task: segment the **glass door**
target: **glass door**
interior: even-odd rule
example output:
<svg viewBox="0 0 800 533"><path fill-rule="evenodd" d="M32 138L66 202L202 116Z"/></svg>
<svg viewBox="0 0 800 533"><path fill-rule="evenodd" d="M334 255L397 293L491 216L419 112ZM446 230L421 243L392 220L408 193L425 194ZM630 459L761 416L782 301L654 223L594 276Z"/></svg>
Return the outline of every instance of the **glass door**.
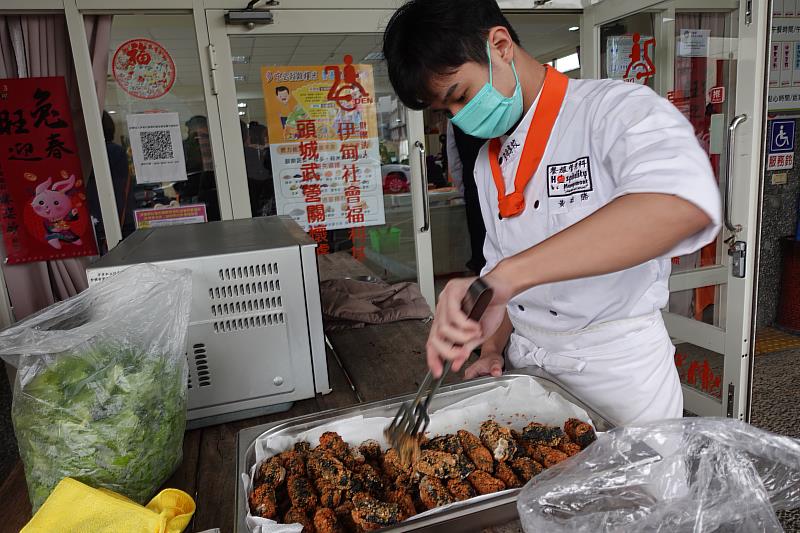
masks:
<svg viewBox="0 0 800 533"><path fill-rule="evenodd" d="M763 134L764 62L769 15L762 4L741 0L717 0L654 2L608 0L584 11L583 57L584 77L609 78L647 85L672 102L693 126L698 140L705 149L719 183L725 223L716 241L688 256L673 258L669 305L662 312L676 348L675 362L683 384L685 409L701 416L724 416L748 419L751 359L752 313L757 221L759 175Z"/></svg>
<svg viewBox="0 0 800 533"><path fill-rule="evenodd" d="M426 155L421 113L405 109L391 88L381 52L382 30L392 11L388 10L273 10L273 23L251 26L229 22L225 10L206 10L209 29L212 76L218 98L234 217L290 215L319 243L318 254L347 253L386 282L417 281L432 307L434 298L430 242L430 206L426 200L423 167Z"/></svg>

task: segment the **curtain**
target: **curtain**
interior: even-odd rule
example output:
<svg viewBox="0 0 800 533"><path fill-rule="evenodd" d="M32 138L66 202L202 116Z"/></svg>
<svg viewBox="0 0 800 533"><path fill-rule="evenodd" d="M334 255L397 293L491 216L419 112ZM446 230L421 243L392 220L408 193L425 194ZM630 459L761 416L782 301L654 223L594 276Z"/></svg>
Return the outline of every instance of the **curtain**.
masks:
<svg viewBox="0 0 800 533"><path fill-rule="evenodd" d="M60 15L25 15L21 16L0 16L0 78L63 76L68 90L72 115L84 176L91 174L91 160L85 133L85 127L65 19ZM88 263L87 257L16 265L2 265L15 319L19 320L55 302L73 296L88 286L85 270ZM104 105L111 16L85 16L84 21L100 109Z"/></svg>

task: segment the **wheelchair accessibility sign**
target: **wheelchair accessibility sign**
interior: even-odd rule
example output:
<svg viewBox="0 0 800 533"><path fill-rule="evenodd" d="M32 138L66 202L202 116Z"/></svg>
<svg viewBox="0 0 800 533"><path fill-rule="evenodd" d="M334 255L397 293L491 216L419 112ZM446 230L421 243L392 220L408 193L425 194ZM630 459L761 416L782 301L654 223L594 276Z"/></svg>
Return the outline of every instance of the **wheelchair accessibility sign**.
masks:
<svg viewBox="0 0 800 533"><path fill-rule="evenodd" d="M773 120L770 126L770 153L793 152L794 148L795 120Z"/></svg>

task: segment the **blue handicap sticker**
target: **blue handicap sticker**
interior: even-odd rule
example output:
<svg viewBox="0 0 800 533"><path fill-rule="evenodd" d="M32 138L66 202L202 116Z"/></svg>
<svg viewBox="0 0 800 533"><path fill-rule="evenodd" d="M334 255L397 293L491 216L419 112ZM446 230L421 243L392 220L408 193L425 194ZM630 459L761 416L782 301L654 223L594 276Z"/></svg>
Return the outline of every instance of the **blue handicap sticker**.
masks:
<svg viewBox="0 0 800 533"><path fill-rule="evenodd" d="M793 152L794 148L795 120L772 120L770 127L770 153L789 152Z"/></svg>

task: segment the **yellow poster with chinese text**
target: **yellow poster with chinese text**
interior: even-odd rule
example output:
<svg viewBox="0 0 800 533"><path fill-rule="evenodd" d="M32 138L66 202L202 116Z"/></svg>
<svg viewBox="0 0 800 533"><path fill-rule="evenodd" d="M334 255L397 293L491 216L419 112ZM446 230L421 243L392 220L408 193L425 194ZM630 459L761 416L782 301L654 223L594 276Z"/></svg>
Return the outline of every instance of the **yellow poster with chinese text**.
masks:
<svg viewBox="0 0 800 533"><path fill-rule="evenodd" d="M327 230L378 225L385 223L382 188L377 121L377 110L372 65L353 64L351 56L345 56L342 65L262 67L261 74L276 201L277 213L290 215L308 231L315 227Z"/></svg>

